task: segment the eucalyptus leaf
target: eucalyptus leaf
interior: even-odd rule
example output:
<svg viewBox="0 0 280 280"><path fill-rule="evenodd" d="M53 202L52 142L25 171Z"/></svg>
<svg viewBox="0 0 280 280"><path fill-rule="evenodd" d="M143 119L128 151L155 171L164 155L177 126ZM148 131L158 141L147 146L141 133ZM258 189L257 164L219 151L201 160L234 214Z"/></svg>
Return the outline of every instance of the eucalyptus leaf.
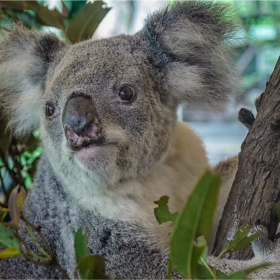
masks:
<svg viewBox="0 0 280 280"><path fill-rule="evenodd" d="M64 30L64 22L63 17L56 9L52 10L50 10L46 7L40 4L36 1L0 1L0 7L1 7L18 10L22 11L26 10L30 10L35 11L38 22L44 25L55 27Z"/></svg>
<svg viewBox="0 0 280 280"><path fill-rule="evenodd" d="M0 222L0 246L4 248L15 248L19 250L20 250L20 246L19 242L11 231L6 227L2 224Z"/></svg>
<svg viewBox="0 0 280 280"><path fill-rule="evenodd" d="M75 250L76 257L77 263L83 258L90 255L89 254L87 244L87 237L86 232L84 235L83 233L81 227L76 233L74 238Z"/></svg>
<svg viewBox="0 0 280 280"><path fill-rule="evenodd" d="M195 271L196 268L199 263L201 263L200 258L201 260L202 255L205 250L206 247L204 246L198 246L194 244L191 258L191 270L192 272Z"/></svg>
<svg viewBox="0 0 280 280"><path fill-rule="evenodd" d="M76 14L70 21L67 27L67 36L72 43L76 43L91 38L96 29L102 20L106 15L111 8L103 8L104 2L102 1L96 1L93 3L88 3L79 10Z"/></svg>
<svg viewBox="0 0 280 280"><path fill-rule="evenodd" d="M215 279L214 276L217 279L227 279L225 278L229 276L209 265L208 266L208 267L204 265L198 264L198 265L193 273L193 279ZM211 273L210 271L211 269Z"/></svg>
<svg viewBox="0 0 280 280"><path fill-rule="evenodd" d="M235 237L234 240L230 241L227 246L223 253L231 252L240 250L240 249L244 248L257 238L259 237L260 233L256 233L250 236L246 236L250 233L251 228L242 227L235 233Z"/></svg>
<svg viewBox="0 0 280 280"><path fill-rule="evenodd" d="M105 262L103 257L98 255L91 255L86 257L85 257L80 260L77 267L78 268L81 275L82 279L111 279L106 275L105 268Z"/></svg>
<svg viewBox="0 0 280 280"><path fill-rule="evenodd" d="M16 256L21 254L21 251L17 248L7 248L1 251L0 252L0 259L8 258Z"/></svg>
<svg viewBox="0 0 280 280"><path fill-rule="evenodd" d="M159 223L160 224L170 221L175 222L175 221L178 216L178 212L173 213L170 213L168 206L167 206L169 198L168 196L163 196L157 201L154 202L159 205L158 207L154 209L154 211L156 218Z"/></svg>
<svg viewBox="0 0 280 280"><path fill-rule="evenodd" d="M196 267L192 259L193 254L198 262L197 255L203 251L196 248L194 242L195 238L202 235L206 237L210 236L212 228L212 224L217 203L220 181L220 177L209 172L206 172L202 177L191 194L182 212L175 221L174 231L171 235L171 258L179 273L186 278L192 278L192 268Z"/></svg>
<svg viewBox="0 0 280 280"><path fill-rule="evenodd" d="M208 250L206 238L205 240L204 236L201 236L197 238L197 246L204 247L204 249L202 253L200 258L199 263L203 265L205 263L207 263Z"/></svg>

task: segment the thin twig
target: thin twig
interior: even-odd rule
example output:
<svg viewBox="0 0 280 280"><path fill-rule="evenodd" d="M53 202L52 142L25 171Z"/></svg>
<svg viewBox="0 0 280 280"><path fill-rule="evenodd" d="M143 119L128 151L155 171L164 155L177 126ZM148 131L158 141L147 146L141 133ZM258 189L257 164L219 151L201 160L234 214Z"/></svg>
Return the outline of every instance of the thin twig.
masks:
<svg viewBox="0 0 280 280"><path fill-rule="evenodd" d="M43 266L48 266L52 264L53 264L53 260L52 259L48 261L42 262L44 261L37 261L33 259L27 254L23 253L25 254L21 254L21 256L23 256L27 261L32 263L36 265Z"/></svg>
<svg viewBox="0 0 280 280"><path fill-rule="evenodd" d="M53 259L51 258L44 258L40 256L39 256L32 252L32 251L25 241L25 240L20 237L18 233L14 233L15 237L23 244L26 249L28 253L29 254L33 257L43 261L49 261Z"/></svg>
<svg viewBox="0 0 280 280"><path fill-rule="evenodd" d="M28 225L26 225L26 229L32 241L37 248L41 253L47 257L50 257L48 253L45 252L45 251L39 244L36 240L32 232L32 231Z"/></svg>
<svg viewBox="0 0 280 280"><path fill-rule="evenodd" d="M71 279L67 274L66 270L64 270L58 262L52 250L45 239L41 231L41 227L40 226L36 226L32 224L22 215L21 214L21 219L29 226L33 229L34 229L41 239L45 246L48 252L52 259L52 264L56 266L56 267L61 273L65 279Z"/></svg>
<svg viewBox="0 0 280 280"><path fill-rule="evenodd" d="M52 250L50 246L49 246L42 233L41 230L40 226L36 226L32 224L25 218L23 214L22 213L21 218L28 226L29 226L37 232L35 233L37 233L44 244L50 256L53 257L54 255Z"/></svg>

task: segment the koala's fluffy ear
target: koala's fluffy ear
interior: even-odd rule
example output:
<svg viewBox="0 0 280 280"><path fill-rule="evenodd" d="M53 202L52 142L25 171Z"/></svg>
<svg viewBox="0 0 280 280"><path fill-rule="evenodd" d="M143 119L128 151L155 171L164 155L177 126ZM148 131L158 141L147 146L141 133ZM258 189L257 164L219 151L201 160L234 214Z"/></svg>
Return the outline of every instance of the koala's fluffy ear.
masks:
<svg viewBox="0 0 280 280"><path fill-rule="evenodd" d="M29 133L33 130L38 127L40 123L41 97L44 91L49 65L55 61L58 53L65 45L53 34L43 34L34 30L29 30L21 26L16 26L13 30L4 34L4 38L0 45L0 101L5 109L5 113L9 118L9 126L14 130L17 135L23 135Z"/></svg>
<svg viewBox="0 0 280 280"><path fill-rule="evenodd" d="M146 42L152 61L156 67L162 68L169 91L176 98L178 103L188 101L200 104L205 104L218 109L222 109L230 94L234 92L238 78L237 72L233 66L230 56L232 49L233 40L237 38L237 33L240 29L233 23L237 21L231 14L228 4L216 3L209 1L185 1L183 2L177 2L161 11L154 13L147 18L143 29L140 33Z"/></svg>

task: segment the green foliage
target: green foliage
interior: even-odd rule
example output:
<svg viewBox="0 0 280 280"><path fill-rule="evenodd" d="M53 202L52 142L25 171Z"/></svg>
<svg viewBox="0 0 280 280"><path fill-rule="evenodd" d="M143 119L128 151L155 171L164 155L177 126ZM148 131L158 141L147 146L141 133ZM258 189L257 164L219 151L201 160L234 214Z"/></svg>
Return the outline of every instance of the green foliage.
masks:
<svg viewBox="0 0 280 280"><path fill-rule="evenodd" d="M106 275L105 270L105 262L103 257L98 255L91 255L86 257L85 257L79 261L77 267L80 272L81 278L84 279L111 279Z"/></svg>
<svg viewBox="0 0 280 280"><path fill-rule="evenodd" d="M171 252L170 256L173 263L177 268L178 272L184 277L188 278L192 278L192 272L195 268L206 246L199 246L194 242L196 238L202 235L207 237L211 234L212 224L216 207L218 196L220 180L219 176L212 175L210 172L206 172L202 177L190 196L182 212L176 220L175 224L174 231L171 235Z"/></svg>
<svg viewBox="0 0 280 280"><path fill-rule="evenodd" d="M82 234L82 229L78 229L78 231L76 232L74 240L77 265L76 274L78 269L79 273L79 274L81 278L82 279L109 279L105 272L105 262L103 257L98 255L89 255L88 249L87 246L87 234Z"/></svg>
<svg viewBox="0 0 280 280"><path fill-rule="evenodd" d="M97 2L87 4L78 11L74 18L70 20L67 29L67 36L72 43L74 43L89 39L92 35L102 20L110 9L111 8L103 8L104 2L100 1L95 1Z"/></svg>
<svg viewBox="0 0 280 280"><path fill-rule="evenodd" d="M246 269L227 276L215 268L219 260L225 252L230 252L242 249L248 245L260 235L257 233L248 237L251 228L241 228L236 232L235 239L229 242L225 250L218 256L214 268L207 264L207 244L205 237L210 237L218 197L220 181L219 176L206 172L202 177L191 194L186 204L181 213L170 213L167 204L169 198L165 196L155 203L159 205L155 210L156 219L161 223L171 221L174 229L170 234L171 241L170 252L170 261L168 267L168 279L171 278L173 264L179 274L188 279L245 279L248 274L258 269L267 267L270 264L264 264Z"/></svg>
<svg viewBox="0 0 280 280"><path fill-rule="evenodd" d="M235 234L235 239L229 242L226 248L223 252L224 253L237 251L247 246L248 245L257 238L259 237L260 233L256 233L250 236L247 235L250 233L251 228L249 228L241 227Z"/></svg>
<svg viewBox="0 0 280 280"><path fill-rule="evenodd" d="M12 232L6 227L2 224L0 222L0 247L5 248L15 248L20 249L20 246L18 241Z"/></svg>
<svg viewBox="0 0 280 280"><path fill-rule="evenodd" d="M169 209L167 205L169 198L170 197L164 196L160 198L160 200L154 202L159 205L158 207L154 209L154 211L157 221L161 224L165 222L171 221L174 222L176 219L178 215L178 212L173 213L173 214L169 212ZM172 226L174 226L174 225L172 222Z"/></svg>
<svg viewBox="0 0 280 280"><path fill-rule="evenodd" d="M87 233L83 234L82 229L80 229L76 232L74 240L75 249L76 259L78 263L82 258L83 258L88 256L89 254L87 246L87 239L86 234Z"/></svg>
<svg viewBox="0 0 280 280"><path fill-rule="evenodd" d="M72 43L76 43L90 38L102 20L110 9L103 6L106 4L102 1L97 1L93 3L87 3L86 5L80 6L80 9L73 14L69 13L68 6L62 2L62 11L60 12L56 9L51 10L36 1L0 1L0 6L3 17L10 18L15 21L21 20L27 27L31 27L35 21L37 26L47 26L59 29L63 32L63 36ZM19 11L28 16L21 18L17 17Z"/></svg>

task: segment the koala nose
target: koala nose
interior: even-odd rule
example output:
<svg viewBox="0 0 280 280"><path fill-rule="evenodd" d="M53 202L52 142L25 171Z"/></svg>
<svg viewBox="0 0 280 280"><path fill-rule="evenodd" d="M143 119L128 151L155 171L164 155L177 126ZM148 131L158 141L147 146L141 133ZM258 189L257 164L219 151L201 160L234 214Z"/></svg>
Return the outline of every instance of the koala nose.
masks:
<svg viewBox="0 0 280 280"><path fill-rule="evenodd" d="M89 145L93 143L97 143L100 139L101 131L96 111L94 105L92 101L89 97L85 96L75 96L68 101L63 114L62 118L65 134L68 144L73 150L77 150Z"/></svg>

